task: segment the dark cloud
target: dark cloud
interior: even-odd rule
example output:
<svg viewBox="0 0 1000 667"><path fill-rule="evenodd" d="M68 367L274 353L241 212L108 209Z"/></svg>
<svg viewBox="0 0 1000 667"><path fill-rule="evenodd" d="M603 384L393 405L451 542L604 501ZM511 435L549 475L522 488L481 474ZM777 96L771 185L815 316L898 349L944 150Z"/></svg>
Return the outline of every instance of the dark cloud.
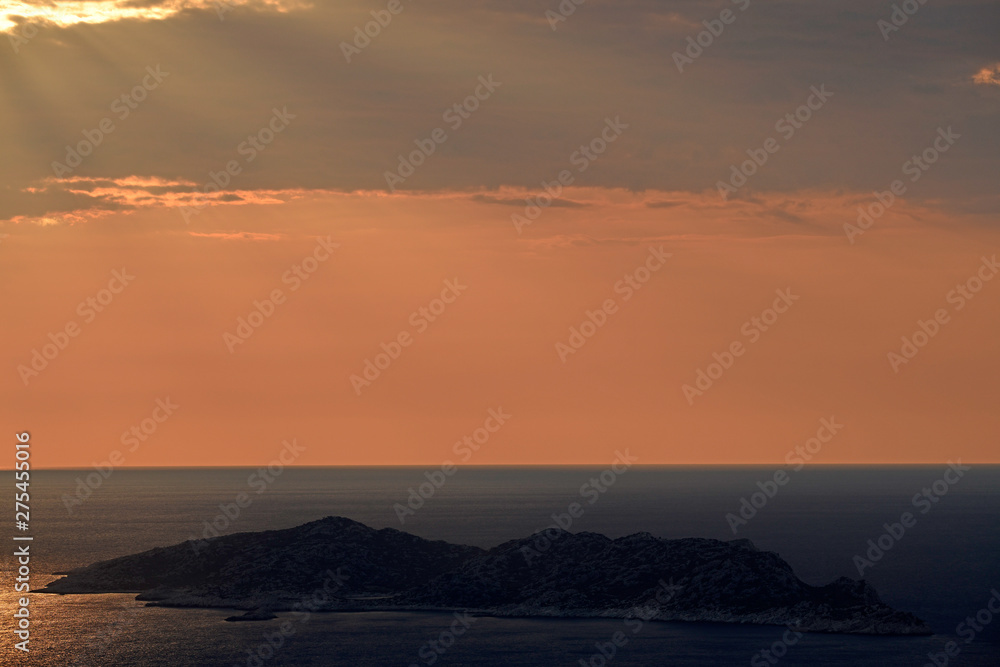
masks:
<svg viewBox="0 0 1000 667"><path fill-rule="evenodd" d="M470 197L471 200L483 203L519 207L524 208L528 203L525 198L509 197L501 197L483 194L477 194ZM589 204L584 202L579 202L562 198L554 198L546 207L553 207L580 208L589 206ZM530 193L530 197L534 198L538 193Z"/></svg>
<svg viewBox="0 0 1000 667"><path fill-rule="evenodd" d="M242 167L226 190L386 189L385 172L440 127L448 137L400 188L423 190L518 187L534 190L571 168L577 185L698 192L713 189L746 154L776 134L775 122L805 102L811 86L825 84L835 95L753 176L748 187L762 191L842 188L866 192L885 187L899 174L902 163L929 145L938 127L952 125L964 138L908 193L908 197L963 202L993 191L1000 153L1000 86L973 84L972 76L1000 61L1000 5L992 1L928 3L886 42L875 23L890 14L892 5L851 0L842 3L754 2L681 74L671 56L732 2L588 1L553 32L544 14L558 2L425 0L409 3L348 65L339 46L371 19L371 5L357 0L280 13L238 6L220 20L215 9L187 10L163 20L46 27L17 51L0 49L0 76L6 93L0 104L6 158L0 165L0 180L10 187L0 203L0 219L39 213L47 196L53 211L90 200L61 193L17 194L54 175L52 165L106 117L116 126L72 174L105 179L139 175L205 184L234 160ZM630 127L582 174L570 162L575 151L599 136L606 118L618 116ZM446 110L475 92L479 76L492 74L502 85L455 129L442 117ZM147 67L159 65L170 75L123 119L111 105L143 81ZM239 147L267 126L275 107L294 115L287 128L249 162Z"/></svg>

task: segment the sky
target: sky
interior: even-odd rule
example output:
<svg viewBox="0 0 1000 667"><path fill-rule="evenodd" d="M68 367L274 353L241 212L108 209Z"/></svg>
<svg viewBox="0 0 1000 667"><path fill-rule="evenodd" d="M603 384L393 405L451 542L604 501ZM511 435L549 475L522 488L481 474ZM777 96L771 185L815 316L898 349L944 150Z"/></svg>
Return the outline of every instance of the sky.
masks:
<svg viewBox="0 0 1000 667"><path fill-rule="evenodd" d="M809 461L818 464L1000 462L997 451L1000 301L1000 190L1000 6L993 2L932 2L894 11L893 3L600 1L354 1L102 0L94 2L0 2L0 97L0 306L3 310L0 410L9 433L31 431L34 464L42 467L135 466L261 465L275 459L290 439L304 447L297 465L608 464L626 447L640 464L781 464L827 423L843 424Z"/></svg>

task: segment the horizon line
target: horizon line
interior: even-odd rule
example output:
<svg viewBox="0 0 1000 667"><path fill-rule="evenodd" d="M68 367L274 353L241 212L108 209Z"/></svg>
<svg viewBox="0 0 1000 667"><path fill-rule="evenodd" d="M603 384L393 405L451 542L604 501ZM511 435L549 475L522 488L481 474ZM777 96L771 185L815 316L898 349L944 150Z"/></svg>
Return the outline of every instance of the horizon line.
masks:
<svg viewBox="0 0 1000 667"><path fill-rule="evenodd" d="M457 468L583 468L606 467L610 464L604 462L586 463L477 464L466 464L452 463ZM671 467L792 467L796 465L782 462L748 463L635 463L630 466L636 468ZM950 461L932 461L928 462L873 462L808 463L803 467L922 467L944 465L949 465ZM185 470L208 469L254 469L268 466L267 462L262 464L166 466L115 466L112 470ZM327 464L305 465L284 465L283 468L309 469L322 468L440 468L442 463L433 464ZM85 467L74 466L32 467L31 471L67 471L96 469L93 464ZM1000 466L1000 461L988 462L965 461L963 465L992 466ZM0 472L15 472L14 468L0 468Z"/></svg>

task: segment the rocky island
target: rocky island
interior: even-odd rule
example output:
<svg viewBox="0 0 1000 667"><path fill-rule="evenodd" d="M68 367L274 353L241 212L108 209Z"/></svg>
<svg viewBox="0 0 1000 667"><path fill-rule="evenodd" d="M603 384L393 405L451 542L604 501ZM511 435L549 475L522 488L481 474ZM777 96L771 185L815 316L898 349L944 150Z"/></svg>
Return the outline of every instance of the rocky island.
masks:
<svg viewBox="0 0 1000 667"><path fill-rule="evenodd" d="M398 610L462 610L481 615L532 617L634 617L665 621L702 621L783 625L801 631L891 635L929 635L931 629L915 615L886 606L868 583L843 577L819 588L802 582L777 554L758 550L749 540L664 539L641 533L615 539L592 533L556 530L506 542L489 550L428 540L391 528L377 530L347 518L329 517L289 529L228 535L197 544L192 541L100 562L66 572L40 592L61 594L134 593L154 606L234 608L248 613L227 620L267 620L276 612L300 609L304 600L312 600L308 609L325 611Z"/></svg>

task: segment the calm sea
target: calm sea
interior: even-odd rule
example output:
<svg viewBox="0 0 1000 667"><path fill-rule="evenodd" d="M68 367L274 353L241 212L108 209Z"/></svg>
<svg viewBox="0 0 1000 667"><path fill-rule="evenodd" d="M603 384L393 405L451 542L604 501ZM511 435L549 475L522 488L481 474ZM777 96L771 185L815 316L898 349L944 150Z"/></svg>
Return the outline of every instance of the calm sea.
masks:
<svg viewBox="0 0 1000 667"><path fill-rule="evenodd" d="M377 528L396 527L423 537L488 547L544 528L572 502L584 500L585 513L571 527L617 537L640 531L663 537L749 538L761 549L778 552L808 584L823 584L839 576L859 577L853 559L907 510L916 516L915 524L865 574L887 603L925 618L937 634L919 638L879 638L810 634L769 662L759 653L781 639L784 628L717 624L647 623L636 635L619 620L536 620L480 618L442 654L426 648L452 623L451 615L432 613L315 614L294 624L295 631L275 652L260 647L282 620L256 623L225 623L226 611L145 608L129 595L73 596L32 595L31 654L14 650L10 611L0 617L0 662L4 665L326 665L337 666L400 665L486 665L810 665L921 666L954 639L961 649L948 665L1000 666L1000 618L982 612L1000 581L1000 466L975 466L934 503L914 507L912 497L942 478L947 465L922 467L808 467L800 471L734 536L725 517L775 472L768 467L646 467L629 469L591 505L579 491L601 468L462 468L402 526L392 507L424 480L424 468L289 468L259 494L248 483L252 468L117 470L69 514L63 499L89 471L36 471L32 478L32 584L40 588L54 572L195 537L240 491L248 491L254 500L224 533L285 528L330 515L346 516ZM0 595L5 611L14 608L13 583L7 555ZM596 651L621 629L629 641L608 660ZM956 635L957 624L981 614L972 642Z"/></svg>

